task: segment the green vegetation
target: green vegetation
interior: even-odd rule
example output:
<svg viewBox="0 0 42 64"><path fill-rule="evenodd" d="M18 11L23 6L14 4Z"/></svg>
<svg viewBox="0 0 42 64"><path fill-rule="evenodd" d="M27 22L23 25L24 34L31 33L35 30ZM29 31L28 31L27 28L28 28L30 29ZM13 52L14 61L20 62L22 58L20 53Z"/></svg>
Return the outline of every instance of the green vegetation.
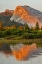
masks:
<svg viewBox="0 0 42 64"><path fill-rule="evenodd" d="M9 37L11 35L12 36L13 34L14 37L18 37L17 36L22 38L25 39L31 39L42 38L42 30L20 30L16 28L14 29L9 29L2 31L0 31L0 38L3 37Z"/></svg>
<svg viewBox="0 0 42 64"><path fill-rule="evenodd" d="M36 43L38 45L36 46L42 47L42 29L39 28L39 24L37 22L34 30L34 28L29 28L27 24L25 26L15 27L16 28L12 27L14 28L0 30L0 40L2 37L3 38L5 39L1 40L0 41L0 44L2 42L3 43L7 42L5 43L12 44L16 44L22 42L20 43L29 44Z"/></svg>
<svg viewBox="0 0 42 64"><path fill-rule="evenodd" d="M37 21L35 28L37 30L39 30L39 23Z"/></svg>
<svg viewBox="0 0 42 64"><path fill-rule="evenodd" d="M25 30L29 30L30 29L28 25L26 23L24 27Z"/></svg>

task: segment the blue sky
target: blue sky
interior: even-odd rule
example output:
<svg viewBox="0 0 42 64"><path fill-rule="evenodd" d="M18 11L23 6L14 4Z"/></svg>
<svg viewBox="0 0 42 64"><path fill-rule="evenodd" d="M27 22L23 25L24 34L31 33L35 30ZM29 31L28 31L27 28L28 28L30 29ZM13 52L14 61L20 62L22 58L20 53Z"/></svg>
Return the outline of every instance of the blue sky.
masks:
<svg viewBox="0 0 42 64"><path fill-rule="evenodd" d="M0 0L0 12L6 10L4 9L9 9L14 10L15 9L17 5L27 5L32 7L36 9L41 11L42 13L42 0Z"/></svg>

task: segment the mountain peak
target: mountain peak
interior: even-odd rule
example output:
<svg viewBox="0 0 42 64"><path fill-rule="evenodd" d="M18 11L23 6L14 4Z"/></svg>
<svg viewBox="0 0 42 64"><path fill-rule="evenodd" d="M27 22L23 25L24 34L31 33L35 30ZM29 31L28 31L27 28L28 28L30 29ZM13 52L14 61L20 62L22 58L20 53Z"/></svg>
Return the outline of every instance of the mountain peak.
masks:
<svg viewBox="0 0 42 64"><path fill-rule="evenodd" d="M40 14L41 14L41 12L28 6L26 5L23 6L17 6L14 12L12 18L15 14L16 15L20 17L19 19L20 21L20 18L25 21L22 22L27 21L24 23L28 23L33 25L34 27L37 22L38 22L40 27L41 27L42 23L41 25L42 21L39 20L42 20L42 19L38 19L42 17Z"/></svg>

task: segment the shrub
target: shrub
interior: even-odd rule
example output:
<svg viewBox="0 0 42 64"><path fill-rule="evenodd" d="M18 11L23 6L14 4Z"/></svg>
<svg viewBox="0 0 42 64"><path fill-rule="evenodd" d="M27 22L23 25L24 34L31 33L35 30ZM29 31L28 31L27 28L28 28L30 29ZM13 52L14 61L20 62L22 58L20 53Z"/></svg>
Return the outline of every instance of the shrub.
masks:
<svg viewBox="0 0 42 64"><path fill-rule="evenodd" d="M31 33L36 34L37 34L38 30L35 30L31 31Z"/></svg>
<svg viewBox="0 0 42 64"><path fill-rule="evenodd" d="M32 39L33 38L34 39L36 35L31 33L26 33L22 35L22 38L28 39Z"/></svg>
<svg viewBox="0 0 42 64"><path fill-rule="evenodd" d="M37 21L35 28L35 30L39 30L40 28L39 27L39 23Z"/></svg>
<svg viewBox="0 0 42 64"><path fill-rule="evenodd" d="M24 28L25 30L29 30L30 29L28 25L29 24L25 24Z"/></svg>
<svg viewBox="0 0 42 64"><path fill-rule="evenodd" d="M42 30L39 30L37 33L38 37L41 38L42 38Z"/></svg>
<svg viewBox="0 0 42 64"><path fill-rule="evenodd" d="M22 38L25 39L31 39L42 38L42 34L36 34L30 33L26 33L22 35Z"/></svg>
<svg viewBox="0 0 42 64"><path fill-rule="evenodd" d="M11 31L8 29L4 31L3 30L2 36L9 35L11 35Z"/></svg>
<svg viewBox="0 0 42 64"><path fill-rule="evenodd" d="M2 37L2 31L0 31L0 37Z"/></svg>

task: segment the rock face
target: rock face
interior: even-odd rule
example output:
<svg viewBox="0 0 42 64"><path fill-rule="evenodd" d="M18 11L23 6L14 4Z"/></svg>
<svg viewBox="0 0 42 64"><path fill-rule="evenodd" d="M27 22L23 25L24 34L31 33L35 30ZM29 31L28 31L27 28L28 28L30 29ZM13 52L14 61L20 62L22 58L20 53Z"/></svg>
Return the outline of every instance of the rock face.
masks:
<svg viewBox="0 0 42 64"><path fill-rule="evenodd" d="M12 17L11 18L12 21L14 19L16 21L20 21L18 22L24 23L31 24L29 25L36 26L34 25L38 22L41 28L42 24L42 12L39 11L32 8L28 6L17 6L14 12Z"/></svg>

